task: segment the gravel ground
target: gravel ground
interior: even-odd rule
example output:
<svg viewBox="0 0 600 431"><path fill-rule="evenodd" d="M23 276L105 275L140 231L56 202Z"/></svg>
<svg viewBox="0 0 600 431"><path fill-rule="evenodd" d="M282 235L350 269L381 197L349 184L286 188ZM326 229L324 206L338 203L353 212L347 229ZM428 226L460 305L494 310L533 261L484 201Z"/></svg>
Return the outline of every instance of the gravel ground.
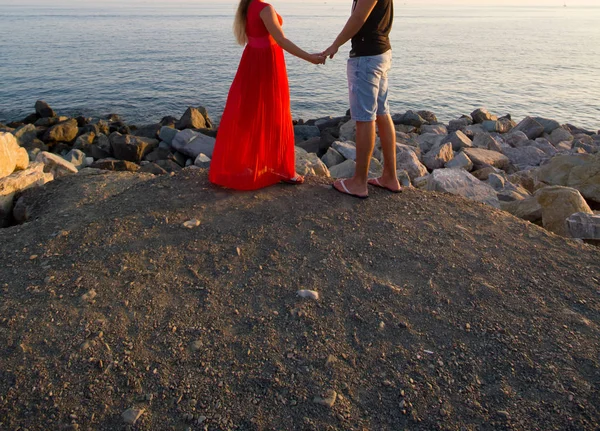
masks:
<svg viewBox="0 0 600 431"><path fill-rule="evenodd" d="M24 194L33 221L0 231L0 430L480 430L597 430L600 419L600 249L561 238L495 209L454 196L411 190L397 196L375 188L364 202L337 194L326 181L312 179L300 187L282 185L251 193L232 192L210 186L205 170L185 170L176 175L159 177L112 172L66 177ZM319 300L297 296L300 288L319 292ZM186 229L183 222L199 219L200 225Z"/></svg>

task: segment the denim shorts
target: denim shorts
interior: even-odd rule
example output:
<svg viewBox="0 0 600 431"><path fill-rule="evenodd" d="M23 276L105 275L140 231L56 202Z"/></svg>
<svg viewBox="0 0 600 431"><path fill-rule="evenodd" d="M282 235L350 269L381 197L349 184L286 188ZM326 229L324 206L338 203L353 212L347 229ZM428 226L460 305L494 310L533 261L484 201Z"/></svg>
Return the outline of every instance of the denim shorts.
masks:
<svg viewBox="0 0 600 431"><path fill-rule="evenodd" d="M349 95L351 118L356 121L362 121L366 122L376 120L376 116L389 114L388 89L388 72L391 68L392 54L391 50L382 54L373 56L366 56L349 58L347 65L347 73L349 89Z"/></svg>

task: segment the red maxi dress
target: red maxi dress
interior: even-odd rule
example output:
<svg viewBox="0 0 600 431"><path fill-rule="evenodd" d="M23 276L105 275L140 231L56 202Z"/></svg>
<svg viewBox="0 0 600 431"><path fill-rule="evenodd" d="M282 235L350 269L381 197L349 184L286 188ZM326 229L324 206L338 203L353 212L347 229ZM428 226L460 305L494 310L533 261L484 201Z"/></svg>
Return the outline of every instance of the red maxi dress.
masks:
<svg viewBox="0 0 600 431"><path fill-rule="evenodd" d="M237 190L254 190L272 185L295 176L294 132L291 115L288 79L283 51L270 35L259 15L268 4L260 0L253 0L249 6L247 16L246 31L248 42L245 48L234 80L231 87L219 128L210 168L209 178L212 183ZM278 15L280 25L283 19Z"/></svg>

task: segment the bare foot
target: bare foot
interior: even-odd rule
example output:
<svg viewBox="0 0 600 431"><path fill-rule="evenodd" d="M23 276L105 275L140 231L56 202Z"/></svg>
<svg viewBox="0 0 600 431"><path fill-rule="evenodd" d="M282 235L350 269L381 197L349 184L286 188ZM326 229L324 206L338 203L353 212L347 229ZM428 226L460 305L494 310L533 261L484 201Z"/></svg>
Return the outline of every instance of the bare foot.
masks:
<svg viewBox="0 0 600 431"><path fill-rule="evenodd" d="M378 178L368 180L368 184L378 187L386 189L391 192L395 193L399 193L403 190L397 178L387 179L389 178L380 177Z"/></svg>
<svg viewBox="0 0 600 431"><path fill-rule="evenodd" d="M353 177L348 179L341 179L334 182L333 187L338 191L345 194L355 197L364 199L368 197L368 190L365 184L357 184Z"/></svg>

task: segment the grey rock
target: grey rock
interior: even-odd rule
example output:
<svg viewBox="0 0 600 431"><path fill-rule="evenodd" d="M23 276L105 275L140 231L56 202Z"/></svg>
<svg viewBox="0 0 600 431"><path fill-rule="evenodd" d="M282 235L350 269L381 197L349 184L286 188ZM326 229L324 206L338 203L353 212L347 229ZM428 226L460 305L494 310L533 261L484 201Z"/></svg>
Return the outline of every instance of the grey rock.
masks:
<svg viewBox="0 0 600 431"><path fill-rule="evenodd" d="M43 141L47 143L68 142L72 142L77 136L79 131L76 119L69 119L59 123L49 128L44 135Z"/></svg>
<svg viewBox="0 0 600 431"><path fill-rule="evenodd" d="M405 113L401 115L397 114L393 115L392 118L394 124L399 124L411 126L419 128L427 122L419 114L411 110L410 110Z"/></svg>
<svg viewBox="0 0 600 431"><path fill-rule="evenodd" d="M549 186L538 190L534 195L542 208L542 220L544 228L562 236L570 236L567 226L566 220L572 215L580 212L588 214L593 214L587 203L576 189L559 186Z"/></svg>
<svg viewBox="0 0 600 431"><path fill-rule="evenodd" d="M71 163L79 170L85 167L86 163L86 155L82 150L74 149L70 151L64 156L65 160Z"/></svg>
<svg viewBox="0 0 600 431"><path fill-rule="evenodd" d="M473 146L472 142L462 131L459 130L452 132L442 141L443 143L450 142L454 151L459 151L465 148L469 148Z"/></svg>
<svg viewBox="0 0 600 431"><path fill-rule="evenodd" d="M414 151L410 150L403 150L397 152L396 158L397 164L397 170L405 170L408 174L413 182L417 178L425 176L428 172L426 167L420 162L418 156Z"/></svg>
<svg viewBox="0 0 600 431"><path fill-rule="evenodd" d="M316 126L308 125L294 125L294 132L295 142L297 143L308 140L312 138L320 137L321 133L320 129Z"/></svg>
<svg viewBox="0 0 600 431"><path fill-rule="evenodd" d="M90 148L90 153L85 154L91 155L95 159L103 159L108 158L112 156L112 150L110 140L107 136L103 134L99 134L94 138L94 142Z"/></svg>
<svg viewBox="0 0 600 431"><path fill-rule="evenodd" d="M458 169L439 169L432 172L427 184L427 190L445 192L465 197L465 198L485 203L496 208L500 208L500 204L494 189L488 185L480 181L464 170Z"/></svg>
<svg viewBox="0 0 600 431"><path fill-rule="evenodd" d="M464 169L467 171L471 171L473 167L473 163L469 158L464 152L460 152L451 160L445 164L445 168L452 169Z"/></svg>
<svg viewBox="0 0 600 431"><path fill-rule="evenodd" d="M344 156L339 153L338 151L333 148L330 147L327 151L326 153L321 159L325 165L329 168L341 164L345 160Z"/></svg>
<svg viewBox="0 0 600 431"><path fill-rule="evenodd" d="M572 134L567 130L561 127L556 129L550 134L549 141L555 146L562 142L572 142L574 138Z"/></svg>
<svg viewBox="0 0 600 431"><path fill-rule="evenodd" d="M113 171L121 171L136 172L140 170L140 166L132 162L124 160L104 159L94 162L90 167L94 169L108 170Z"/></svg>
<svg viewBox="0 0 600 431"><path fill-rule="evenodd" d="M533 117L534 120L538 123L544 127L544 133L550 134L556 129L561 127L560 123L554 120L541 117Z"/></svg>
<svg viewBox="0 0 600 431"><path fill-rule="evenodd" d="M531 117L527 117L521 121L513 130L517 131L521 131L527 135L528 139L533 140L541 136L544 132L544 126L543 126Z"/></svg>
<svg viewBox="0 0 600 431"><path fill-rule="evenodd" d="M354 142L356 138L356 123L353 119L348 121L340 126L339 135L339 141L350 141Z"/></svg>
<svg viewBox="0 0 600 431"><path fill-rule="evenodd" d="M447 127L441 124L435 124L433 125L423 125L421 128L421 134L429 133L441 135L447 135L448 133Z"/></svg>
<svg viewBox="0 0 600 431"><path fill-rule="evenodd" d="M532 145L544 152L547 156L552 157L557 154L557 150L556 149L547 139L543 138L537 138L534 144Z"/></svg>
<svg viewBox="0 0 600 431"><path fill-rule="evenodd" d="M435 147L430 151L425 154L423 158L423 162L427 168L431 171L435 169L443 168L445 164L451 160L454 156L452 148L452 144L446 143Z"/></svg>
<svg viewBox="0 0 600 431"><path fill-rule="evenodd" d="M155 163L149 163L143 166L142 166L139 172L145 173L149 173L155 175L164 175L168 173L168 172L159 166Z"/></svg>
<svg viewBox="0 0 600 431"><path fill-rule="evenodd" d="M518 131L512 130L512 131L503 136L504 141L510 146L516 148L524 146L528 143L529 139L525 133Z"/></svg>
<svg viewBox="0 0 600 431"><path fill-rule="evenodd" d="M315 154L319 153L321 146L321 140L320 136L316 136L318 137L314 137L307 139L309 140L296 140L296 146L298 146L302 148L309 153L315 153Z"/></svg>
<svg viewBox="0 0 600 431"><path fill-rule="evenodd" d="M160 128L159 134L159 138L163 141L170 145L175 137L179 132L178 130L171 127L164 126Z"/></svg>
<svg viewBox="0 0 600 431"><path fill-rule="evenodd" d="M491 166L500 169L504 169L508 168L510 161L504 154L497 152L479 148L467 148L463 150L467 156L471 159L476 170Z"/></svg>
<svg viewBox="0 0 600 431"><path fill-rule="evenodd" d="M201 168L209 168L210 166L211 160L209 157L202 153L200 153L196 158L194 161L194 165Z"/></svg>
<svg viewBox="0 0 600 431"><path fill-rule="evenodd" d="M177 128L181 130L186 129L201 129L210 128L210 123L207 123L207 119L203 114L201 108L189 107L188 108L177 124ZM202 108L205 112L207 111L203 108Z"/></svg>
<svg viewBox="0 0 600 431"><path fill-rule="evenodd" d="M426 110L419 110L421 111L417 111L417 114L427 122L427 123L432 125L438 123L438 120L436 116L433 112Z"/></svg>
<svg viewBox="0 0 600 431"><path fill-rule="evenodd" d="M329 170L330 174L332 178L348 178L353 176L355 171L356 164L354 160L349 159L338 165L332 166Z"/></svg>
<svg viewBox="0 0 600 431"><path fill-rule="evenodd" d="M473 123L472 119L469 117L464 116L459 119L451 120L449 123L447 128L449 133L460 130L462 130L468 126L472 125Z"/></svg>
<svg viewBox="0 0 600 431"><path fill-rule="evenodd" d="M471 115L472 119L475 124L479 123L483 123L485 121L491 121L489 120L496 121L497 117L493 115L485 108L479 108L472 112Z"/></svg>
<svg viewBox="0 0 600 431"><path fill-rule="evenodd" d="M509 158L510 162L514 165L518 167L533 166L539 166L542 162L548 158L548 155L538 148L533 146L525 146L527 147L515 148L503 148L503 154Z"/></svg>
<svg viewBox="0 0 600 431"><path fill-rule="evenodd" d="M344 141L346 142L337 141L333 143L332 148L335 150L347 159L356 160L356 146L354 142L350 141Z"/></svg>
<svg viewBox="0 0 600 431"><path fill-rule="evenodd" d="M38 100L35 104L35 110L37 115L42 118L54 117L57 115L56 114L53 109L49 106L49 104L42 100Z"/></svg>
<svg viewBox="0 0 600 431"><path fill-rule="evenodd" d="M419 147L423 153L427 153L433 148L441 145L444 140L447 136L433 133L427 133L420 135L417 139Z"/></svg>
<svg viewBox="0 0 600 431"><path fill-rule="evenodd" d="M497 173L493 173L488 176L488 180L487 181L489 185L497 191L501 190L504 188L505 184L505 178Z"/></svg>
<svg viewBox="0 0 600 431"><path fill-rule="evenodd" d="M158 140L146 138L140 136L128 135L122 135L118 132L114 132L109 136L112 152L117 159L133 162L139 164L144 157L148 153L158 146Z"/></svg>
<svg viewBox="0 0 600 431"><path fill-rule="evenodd" d="M580 212L571 215L567 220L567 230L571 237L590 240L600 240L600 215L594 214L589 214L584 212Z"/></svg>
<svg viewBox="0 0 600 431"><path fill-rule="evenodd" d="M506 201L500 201L501 209L521 219L535 223L542 221L542 208L535 197L530 197L522 200Z"/></svg>
<svg viewBox="0 0 600 431"><path fill-rule="evenodd" d="M135 425L138 419L142 416L145 411L144 409L132 408L129 409L122 413L122 418L125 423L129 425Z"/></svg>
<svg viewBox="0 0 600 431"><path fill-rule="evenodd" d="M30 124L25 125L20 127L15 130L13 134L17 140L18 144L22 147L27 147L31 144L34 139L37 139L37 129L34 125Z"/></svg>
<svg viewBox="0 0 600 431"><path fill-rule="evenodd" d="M157 123L158 124L152 124L140 126L137 130L135 130L133 134L136 136L152 139L158 139L158 134L161 128L161 125Z"/></svg>
<svg viewBox="0 0 600 431"><path fill-rule="evenodd" d="M399 182L402 187L410 187L412 186L410 177L406 171L404 170L397 170L397 177Z"/></svg>
<svg viewBox="0 0 600 431"><path fill-rule="evenodd" d="M78 172L78 169L71 163L59 156L48 152L40 152L36 157L35 161L44 164L44 172L51 173L55 179L64 176L73 174Z"/></svg>
<svg viewBox="0 0 600 431"><path fill-rule="evenodd" d="M195 159L201 152L212 158L215 142L214 138L195 132L192 130L187 129L178 133L172 142L172 147L183 154L195 160Z"/></svg>

